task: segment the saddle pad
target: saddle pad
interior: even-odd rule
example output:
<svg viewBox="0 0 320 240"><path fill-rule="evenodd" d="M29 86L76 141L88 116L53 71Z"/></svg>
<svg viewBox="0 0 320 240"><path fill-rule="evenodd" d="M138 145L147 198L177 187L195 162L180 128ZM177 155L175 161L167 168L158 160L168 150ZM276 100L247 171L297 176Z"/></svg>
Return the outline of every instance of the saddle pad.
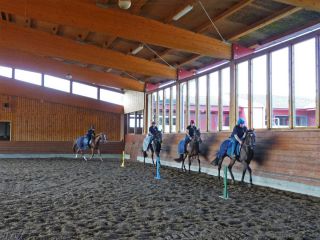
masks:
<svg viewBox="0 0 320 240"><path fill-rule="evenodd" d="M84 150L88 149L88 138L84 137L79 137L77 140L77 144L78 148L82 149L80 150Z"/></svg>
<svg viewBox="0 0 320 240"><path fill-rule="evenodd" d="M147 135L144 139L142 149L144 150L142 151L147 151L149 143L150 143L152 136Z"/></svg>
<svg viewBox="0 0 320 240"><path fill-rule="evenodd" d="M184 154L184 148L185 140L181 140L178 145L178 154Z"/></svg>

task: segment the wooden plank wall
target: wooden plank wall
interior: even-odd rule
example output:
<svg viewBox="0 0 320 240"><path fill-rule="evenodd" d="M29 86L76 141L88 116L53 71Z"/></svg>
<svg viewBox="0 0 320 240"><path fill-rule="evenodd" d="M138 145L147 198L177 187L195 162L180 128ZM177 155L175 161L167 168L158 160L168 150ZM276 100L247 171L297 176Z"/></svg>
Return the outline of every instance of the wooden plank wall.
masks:
<svg viewBox="0 0 320 240"><path fill-rule="evenodd" d="M281 130L277 131L269 130L260 130L256 132L257 135L255 156L251 164L253 171L253 175L292 181L316 186L320 186L320 130ZM202 155L201 158L201 164L206 167L215 168L208 163L213 160L218 149L222 141L229 137L230 133L223 132L217 133L202 133L203 144L201 146ZM177 152L177 148L178 142L186 135L182 134L164 134L161 158L166 160L173 161L173 159L178 157ZM125 135L126 142L125 147L126 153L131 155L133 160L138 156L142 156L141 152L144 135ZM235 171L240 171L241 164L237 163L234 165ZM194 161L191 165L198 165ZM228 163L228 159L226 159L225 163Z"/></svg>
<svg viewBox="0 0 320 240"><path fill-rule="evenodd" d="M65 141L69 142L74 140L78 136L84 135L91 124L95 124L96 132L106 132L109 141L120 141L121 114L117 113L113 113L77 107L56 103L47 102L43 100L32 99L23 97L0 94L0 121L11 121L11 141ZM3 103L9 103L9 107L5 107Z"/></svg>
<svg viewBox="0 0 320 240"><path fill-rule="evenodd" d="M46 154L50 153L51 154L71 154L73 153L72 149L73 141L26 141L28 142L22 141L17 141L15 142L0 142L0 154ZM124 148L124 142L115 141L113 142L107 142L106 144L102 144L100 148L102 154L121 154ZM90 153L90 151L86 151L85 153Z"/></svg>

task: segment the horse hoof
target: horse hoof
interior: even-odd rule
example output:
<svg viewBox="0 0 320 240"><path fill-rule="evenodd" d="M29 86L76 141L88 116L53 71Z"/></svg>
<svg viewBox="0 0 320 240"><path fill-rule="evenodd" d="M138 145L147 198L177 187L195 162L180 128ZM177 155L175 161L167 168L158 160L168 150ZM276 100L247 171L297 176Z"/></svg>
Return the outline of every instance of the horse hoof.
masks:
<svg viewBox="0 0 320 240"><path fill-rule="evenodd" d="M234 185L235 183L235 181L233 180L231 180L231 184Z"/></svg>

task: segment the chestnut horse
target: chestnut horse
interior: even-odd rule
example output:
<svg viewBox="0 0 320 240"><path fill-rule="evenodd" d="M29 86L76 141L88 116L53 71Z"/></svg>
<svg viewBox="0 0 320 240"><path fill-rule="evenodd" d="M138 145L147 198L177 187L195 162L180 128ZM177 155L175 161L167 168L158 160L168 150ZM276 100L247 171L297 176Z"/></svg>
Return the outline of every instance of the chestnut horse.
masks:
<svg viewBox="0 0 320 240"><path fill-rule="evenodd" d="M94 151L97 150L98 153L101 161L103 161L101 155L100 148L99 150L100 144L101 143L106 143L107 141L107 139L106 134L102 133L100 133L95 136L97 137L93 137L90 144L91 154L90 160L92 159L94 155ZM86 147L84 141L85 137L83 136L81 136L74 141L73 147L73 151L76 155L75 158L77 158L78 154L79 151L86 162L87 160L87 159L83 153L83 151L87 149L87 145Z"/></svg>

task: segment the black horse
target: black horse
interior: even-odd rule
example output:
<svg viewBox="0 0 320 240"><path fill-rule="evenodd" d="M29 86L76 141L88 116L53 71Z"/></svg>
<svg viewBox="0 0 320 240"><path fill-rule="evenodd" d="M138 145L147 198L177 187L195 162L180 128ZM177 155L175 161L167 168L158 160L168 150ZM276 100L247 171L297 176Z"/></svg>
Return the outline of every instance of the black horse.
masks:
<svg viewBox="0 0 320 240"><path fill-rule="evenodd" d="M231 160L228 166L229 171L232 178L232 182L234 183L234 177L232 172L232 168L235 162L238 161L242 163L243 165L243 172L241 180L242 184L243 183L246 170L248 170L250 175L250 185L252 185L252 171L249 165L254 156L255 140L256 135L253 129L250 129L246 131L246 135L240 150L240 155L235 158L233 158L227 154L227 150L230 140L225 140L221 145L216 157L212 162L213 165L218 165L218 177L220 181L220 172L222 163L225 157L229 157Z"/></svg>
<svg viewBox="0 0 320 240"><path fill-rule="evenodd" d="M182 171L186 171L185 162L185 160L188 156L189 166L189 174L190 172L191 163L193 159L197 159L198 160L199 168L199 174L201 171L199 153L200 155L200 143L202 142L201 138L201 134L199 129L198 128L195 132L194 136L191 140L187 146L187 150L185 154L181 156L182 163L181 167Z"/></svg>
<svg viewBox="0 0 320 240"><path fill-rule="evenodd" d="M162 133L163 132L159 131L153 136L153 139L148 148L149 149L151 150L151 155L153 166L154 164L154 152L156 155L156 157L160 157L160 153L162 141ZM144 165L145 163L145 158L148 156L147 151L143 151L144 161Z"/></svg>

